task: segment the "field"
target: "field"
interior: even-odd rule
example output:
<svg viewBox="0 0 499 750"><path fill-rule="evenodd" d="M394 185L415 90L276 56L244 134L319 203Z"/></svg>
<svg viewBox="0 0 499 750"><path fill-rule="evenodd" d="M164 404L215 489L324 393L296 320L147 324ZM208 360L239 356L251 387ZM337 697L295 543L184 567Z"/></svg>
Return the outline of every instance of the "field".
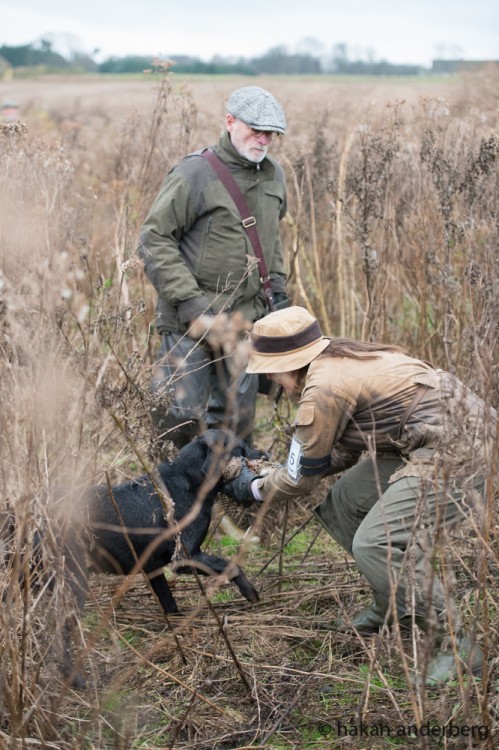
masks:
<svg viewBox="0 0 499 750"><path fill-rule="evenodd" d="M0 122L0 474L4 490L0 513L13 512L19 524L11 562L0 570L0 588L7 597L0 611L0 748L227 750L254 747L282 750L309 748L493 748L499 725L499 573L497 495L489 491L483 524L458 529L435 560L489 659L482 681L467 676L437 691L422 688L416 677L430 655L422 632L407 636L396 629L371 639L338 634L327 628L339 615L349 616L370 602L368 588L352 561L309 516L323 495L303 498L292 507L272 507L263 522L259 547L234 541L214 525L207 548L238 559L261 593L261 603L249 606L226 582L201 589L193 577L172 577L176 597L187 618L170 629L140 576L124 591L120 581L97 577L78 631L89 688L79 692L66 686L52 657L63 617L71 606L58 585L52 594L26 591L17 585L23 546L35 527L53 528L49 495L56 486L121 480L141 473L160 457L151 427L149 382L159 342L152 325L156 297L134 252L141 224L167 170L186 153L215 142L222 127L227 95L240 85L257 84L270 89L285 106L290 130L271 147L287 175L289 206L282 233L290 268L289 287L293 300L315 312L327 334L393 342L459 376L497 408L498 404L497 323L499 288L499 78L465 77L384 80L317 78L182 78L166 72L137 79L55 78L0 81L0 99L19 102L21 122ZM267 398L261 396L256 442L280 462L286 455L292 404L283 403L277 416ZM56 573L64 567L61 552L54 543L45 553Z"/></svg>

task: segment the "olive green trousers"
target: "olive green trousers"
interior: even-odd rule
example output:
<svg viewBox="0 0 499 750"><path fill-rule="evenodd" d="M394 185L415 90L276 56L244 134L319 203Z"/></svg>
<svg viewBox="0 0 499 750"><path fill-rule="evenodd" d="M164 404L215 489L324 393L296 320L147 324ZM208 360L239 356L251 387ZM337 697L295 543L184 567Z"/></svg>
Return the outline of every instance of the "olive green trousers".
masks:
<svg viewBox="0 0 499 750"><path fill-rule="evenodd" d="M471 500L456 481L449 483L406 476L389 484L391 475L404 465L400 456L383 456L375 459L367 458L351 468L332 486L323 502L315 509L315 513L329 534L347 551L352 554L359 569L368 581L373 593L374 602L371 608L381 621L417 622L428 628L432 622L439 628L451 617L454 627L458 627L459 621L449 593L450 587L436 572L436 568L446 572L444 557L431 553L444 549L448 531L471 513ZM483 489L483 481L476 481L474 489Z"/></svg>

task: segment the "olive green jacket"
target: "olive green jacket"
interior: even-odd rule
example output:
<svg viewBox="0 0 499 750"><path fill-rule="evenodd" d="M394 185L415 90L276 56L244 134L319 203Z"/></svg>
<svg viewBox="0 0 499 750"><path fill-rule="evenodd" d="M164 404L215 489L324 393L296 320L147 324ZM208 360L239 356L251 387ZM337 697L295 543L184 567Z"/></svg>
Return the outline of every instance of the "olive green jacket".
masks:
<svg viewBox="0 0 499 750"><path fill-rule="evenodd" d="M391 482L403 476L436 477L439 473L464 479L485 471L494 437L496 413L452 375L402 353L382 351L377 359L357 359L320 355L309 366L294 423L294 433L286 467L276 468L257 482L264 499L270 496L281 499L310 494L324 476L337 473L355 464L363 453L398 454L404 462L403 468L391 477Z"/></svg>
<svg viewBox="0 0 499 750"><path fill-rule="evenodd" d="M145 272L158 293L157 327L160 332L185 332L187 324L204 312L239 311L251 322L263 316L267 311L253 249L241 222L241 217L229 194L207 161L197 152L187 156L168 174L142 228L138 251L144 263ZM237 154L226 131L213 150L224 161L243 193L256 223L274 294L285 294L286 273L278 224L286 212L286 192L283 170L273 159L267 157L258 165Z"/></svg>

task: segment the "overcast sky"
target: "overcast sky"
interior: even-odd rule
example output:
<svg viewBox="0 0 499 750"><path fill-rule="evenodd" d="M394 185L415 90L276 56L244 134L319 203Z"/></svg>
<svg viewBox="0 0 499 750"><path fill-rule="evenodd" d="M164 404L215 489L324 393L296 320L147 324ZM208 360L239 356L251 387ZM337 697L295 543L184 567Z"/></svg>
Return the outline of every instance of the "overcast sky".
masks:
<svg viewBox="0 0 499 750"><path fill-rule="evenodd" d="M56 45L63 54L70 48L92 53L99 48L97 59L135 54L148 56L186 54L208 60L215 55L245 57L259 56L272 47L283 45L291 52L305 49L316 55L330 53L335 44L347 44L349 58L365 57L368 49L376 60L430 66L434 57L461 57L467 59L499 59L499 0L245 0L91 0L15 0L0 0L0 45L23 45L52 34L66 35L66 49L62 47L63 39Z"/></svg>

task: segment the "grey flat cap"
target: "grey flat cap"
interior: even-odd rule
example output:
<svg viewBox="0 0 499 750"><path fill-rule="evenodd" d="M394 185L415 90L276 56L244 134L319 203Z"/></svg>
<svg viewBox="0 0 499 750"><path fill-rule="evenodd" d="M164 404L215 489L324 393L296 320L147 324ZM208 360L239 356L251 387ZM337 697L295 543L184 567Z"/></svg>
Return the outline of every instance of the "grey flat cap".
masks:
<svg viewBox="0 0 499 750"><path fill-rule="evenodd" d="M236 90L230 96L227 103L227 112L255 129L265 131L274 131L284 135L287 126L286 117L281 106L274 96L264 89L257 86L248 86Z"/></svg>

